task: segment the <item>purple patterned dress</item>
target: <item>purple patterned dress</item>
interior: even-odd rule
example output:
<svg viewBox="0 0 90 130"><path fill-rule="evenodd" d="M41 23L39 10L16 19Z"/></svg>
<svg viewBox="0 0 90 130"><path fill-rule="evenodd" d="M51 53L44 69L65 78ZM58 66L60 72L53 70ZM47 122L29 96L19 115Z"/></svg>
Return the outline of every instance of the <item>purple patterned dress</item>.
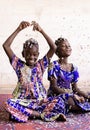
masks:
<svg viewBox="0 0 90 130"><path fill-rule="evenodd" d="M57 84L59 88L63 89L66 93L67 94L62 94L58 95L59 98L60 96L62 99L67 101L70 96L73 96L73 93L71 83L74 83L78 81L79 75L77 67L72 64L73 67L71 68L73 68L72 71L69 72L65 71L61 68L59 63L57 62L59 61L53 61L49 66L48 74L48 78L50 81L50 77L53 76L57 79ZM77 105L84 111L90 111L90 102L86 101L85 103L80 103L76 101L75 100L76 105ZM54 93L53 91L51 87L50 86L48 93L49 97L57 97L58 96ZM65 109L68 109L64 111L66 112L70 110L68 110L69 107L65 107ZM67 106L67 104L65 105Z"/></svg>
<svg viewBox="0 0 90 130"><path fill-rule="evenodd" d="M48 65L48 60L46 56L45 56L40 60L38 61L33 69L29 68L23 61L14 55L12 59L11 64L15 71L18 78L18 82L16 87L13 93L13 98L8 100L6 104L6 108L11 114L14 119L20 122L25 122L27 121L29 116L31 115L33 109L34 110L38 110L36 111L41 112L44 108L44 106L42 106L38 107L39 102L48 96L46 94L46 89L44 87L42 80L43 74Z"/></svg>

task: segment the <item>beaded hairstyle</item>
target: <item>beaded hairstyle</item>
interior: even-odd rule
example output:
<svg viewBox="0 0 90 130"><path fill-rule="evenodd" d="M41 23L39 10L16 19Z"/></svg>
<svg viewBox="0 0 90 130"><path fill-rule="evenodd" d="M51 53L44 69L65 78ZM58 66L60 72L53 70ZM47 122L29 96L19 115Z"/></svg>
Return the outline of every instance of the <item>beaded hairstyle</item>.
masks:
<svg viewBox="0 0 90 130"><path fill-rule="evenodd" d="M60 52L60 48L58 46L63 42L67 40L67 39L61 37L59 38L55 41L55 43L57 47L56 52L55 52L58 57L58 53L59 55L60 58L60 53L62 58L62 52Z"/></svg>
<svg viewBox="0 0 90 130"><path fill-rule="evenodd" d="M38 50L39 48L39 47L38 43L35 39L31 38L30 39L26 41L23 45L23 50L30 48L32 48L34 45Z"/></svg>
<svg viewBox="0 0 90 130"><path fill-rule="evenodd" d="M62 42L68 40L64 38L59 37L61 38L58 38L55 42L56 46L57 46L62 43Z"/></svg>

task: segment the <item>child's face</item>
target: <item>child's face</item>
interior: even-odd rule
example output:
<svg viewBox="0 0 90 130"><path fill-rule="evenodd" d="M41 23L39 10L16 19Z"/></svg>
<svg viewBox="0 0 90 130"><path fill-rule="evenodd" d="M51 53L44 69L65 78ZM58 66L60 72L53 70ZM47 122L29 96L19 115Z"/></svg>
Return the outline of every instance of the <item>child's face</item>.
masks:
<svg viewBox="0 0 90 130"><path fill-rule="evenodd" d="M39 55L38 48L35 46L31 47L33 48L28 48L24 50L24 57L26 61L26 63L27 65L33 67L35 64L37 60Z"/></svg>
<svg viewBox="0 0 90 130"><path fill-rule="evenodd" d="M66 40L63 41L63 42L59 44L57 49L56 52L57 56L60 57L67 57L71 55L71 51L72 51L71 47L68 41Z"/></svg>

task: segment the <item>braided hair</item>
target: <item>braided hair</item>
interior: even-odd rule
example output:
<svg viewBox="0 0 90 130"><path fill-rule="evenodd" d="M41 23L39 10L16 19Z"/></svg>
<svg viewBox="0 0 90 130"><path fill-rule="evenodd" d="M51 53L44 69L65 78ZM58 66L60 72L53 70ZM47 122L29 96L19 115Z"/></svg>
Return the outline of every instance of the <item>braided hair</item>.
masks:
<svg viewBox="0 0 90 130"><path fill-rule="evenodd" d="M64 41L68 40L66 39L61 37L59 38L55 41L55 43L57 47L56 52L55 52L57 56L61 57L60 56L60 54L62 58L62 52L60 50L60 43L61 45Z"/></svg>
<svg viewBox="0 0 90 130"><path fill-rule="evenodd" d="M23 45L23 50L30 48L32 48L34 45L38 50L39 48L39 47L38 43L35 39L31 38L30 39L26 41Z"/></svg>
<svg viewBox="0 0 90 130"><path fill-rule="evenodd" d="M22 55L24 58L24 51L26 51L28 49L34 48L32 47L35 46L39 52L39 47L38 43L35 39L31 38L29 40L25 40L27 41L23 44L23 48Z"/></svg>
<svg viewBox="0 0 90 130"><path fill-rule="evenodd" d="M55 41L56 46L59 47L57 46L68 39L66 39L61 37L59 38Z"/></svg>

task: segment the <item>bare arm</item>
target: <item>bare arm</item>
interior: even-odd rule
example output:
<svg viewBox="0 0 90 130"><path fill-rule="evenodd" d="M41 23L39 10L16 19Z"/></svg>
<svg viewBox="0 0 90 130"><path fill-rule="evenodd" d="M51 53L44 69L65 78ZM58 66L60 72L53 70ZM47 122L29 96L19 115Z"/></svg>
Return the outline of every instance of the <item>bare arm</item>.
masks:
<svg viewBox="0 0 90 130"><path fill-rule="evenodd" d="M64 89L63 88L59 88L57 85L57 80L53 77L51 77L50 81L50 85L54 93L59 94L61 94L66 93Z"/></svg>
<svg viewBox="0 0 90 130"><path fill-rule="evenodd" d="M78 87L78 83L73 83L72 86L74 92L79 95L84 97L85 98L89 98L87 93L86 93L83 91Z"/></svg>
<svg viewBox="0 0 90 130"><path fill-rule="evenodd" d="M4 41L3 47L6 53L10 60L11 60L14 53L13 52L11 48L11 45L13 41L19 32L30 25L30 23L24 21L22 22L21 22L17 29L11 34L5 42Z"/></svg>
<svg viewBox="0 0 90 130"><path fill-rule="evenodd" d="M39 25L39 24L34 21L32 21L33 29L33 30L37 30L38 31L43 35L47 42L50 48L47 54L48 59L52 57L56 50L56 46L54 42L45 32Z"/></svg>

